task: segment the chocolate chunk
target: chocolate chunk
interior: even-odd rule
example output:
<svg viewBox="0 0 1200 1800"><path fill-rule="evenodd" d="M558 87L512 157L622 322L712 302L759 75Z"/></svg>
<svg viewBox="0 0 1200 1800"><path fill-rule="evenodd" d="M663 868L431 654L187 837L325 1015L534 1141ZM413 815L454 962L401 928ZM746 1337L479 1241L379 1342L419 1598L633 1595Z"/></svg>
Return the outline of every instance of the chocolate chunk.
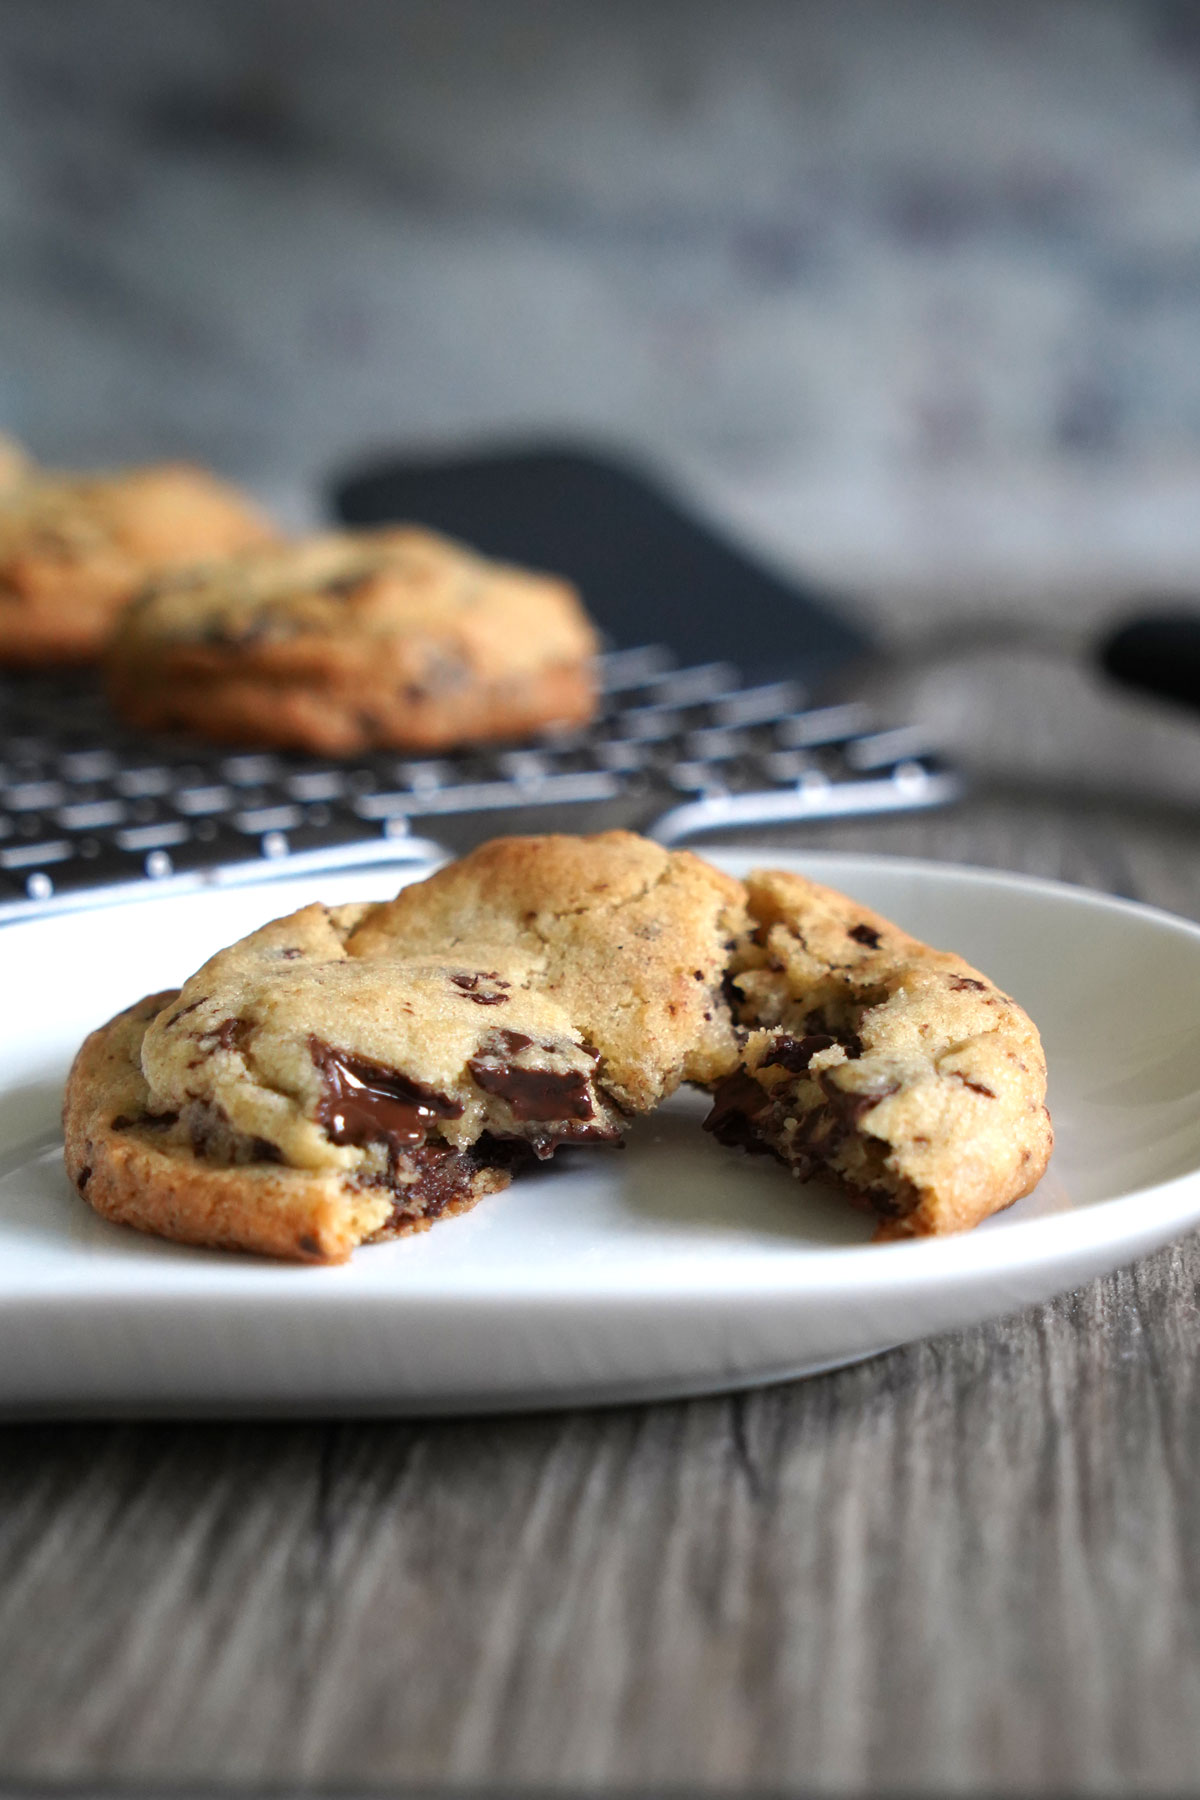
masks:
<svg viewBox="0 0 1200 1800"><path fill-rule="evenodd" d="M758 1151L768 1149L758 1140L752 1121L770 1106L771 1100L766 1091L742 1069L725 1078L715 1089L712 1109L704 1122L704 1129L712 1133L724 1145Z"/></svg>
<svg viewBox="0 0 1200 1800"><path fill-rule="evenodd" d="M92 1175L92 1170L90 1165L81 1169L77 1178L76 1183L77 1188L80 1193L85 1189Z"/></svg>
<svg viewBox="0 0 1200 1800"><path fill-rule="evenodd" d="M253 1029L249 1021L233 1017L222 1020L220 1025L213 1030L203 1034L204 1038L215 1038L219 1048L227 1051L244 1050Z"/></svg>
<svg viewBox="0 0 1200 1800"><path fill-rule="evenodd" d="M616 1134L601 1126L583 1131L576 1122L594 1119L594 1106L588 1075L575 1070L523 1068L513 1060L535 1044L532 1038L518 1031L498 1029L489 1034L478 1055L467 1063L473 1077L483 1090L507 1101L515 1120L524 1123L552 1123L561 1128L550 1134L532 1134L538 1155L548 1155L558 1142L575 1142L593 1138L613 1142ZM551 1055L562 1048L550 1042L536 1046ZM598 1060L598 1052L580 1047L593 1063Z"/></svg>
<svg viewBox="0 0 1200 1800"><path fill-rule="evenodd" d="M963 991L970 990L982 992L986 992L986 984L976 979L954 975L949 978L949 986L956 991Z"/></svg>
<svg viewBox="0 0 1200 1800"><path fill-rule="evenodd" d="M880 933L864 923L860 923L849 930L848 935L851 939L866 947L874 949L878 947L880 942Z"/></svg>
<svg viewBox="0 0 1200 1800"><path fill-rule="evenodd" d="M589 1143L602 1143L618 1148L624 1147L620 1133L598 1124L581 1123L574 1120L557 1121L554 1130L535 1132L519 1141L526 1143L540 1161L546 1161L558 1148Z"/></svg>
<svg viewBox="0 0 1200 1800"><path fill-rule="evenodd" d="M165 1022L168 1027L173 1026L205 1003L205 996L201 998L176 1012L173 1016Z"/></svg>
<svg viewBox="0 0 1200 1800"><path fill-rule="evenodd" d="M822 1009L818 1008L811 1011L805 1016L804 1027L806 1036L827 1036L845 1049L848 1059L855 1060L862 1056L863 1047L860 1037L851 1030L836 1028L827 1018Z"/></svg>
<svg viewBox="0 0 1200 1800"><path fill-rule="evenodd" d="M311 1036L308 1049L322 1076L325 1090L317 1106L316 1117L334 1143L360 1145L384 1141L393 1155L403 1148L420 1145L438 1118L457 1118L463 1113L463 1104L397 1072L333 1047Z"/></svg>
<svg viewBox="0 0 1200 1800"><path fill-rule="evenodd" d="M587 1076L579 1072L523 1068L490 1055L482 1055L467 1062L472 1076L483 1090L507 1101L516 1120L523 1122L586 1120L593 1118L594 1109Z"/></svg>
<svg viewBox="0 0 1200 1800"><path fill-rule="evenodd" d="M493 972L477 972L472 974L462 973L451 974L449 980L471 998L476 1004L488 1006L506 1003L509 997L508 993L491 991L480 988L480 982L487 981L494 983L497 988L506 989L511 985Z"/></svg>
<svg viewBox="0 0 1200 1800"><path fill-rule="evenodd" d="M807 1069L816 1054L834 1045L838 1040L831 1034L817 1032L799 1038L787 1033L781 1033L774 1039L768 1056L763 1059L761 1067L780 1067L793 1073L800 1073Z"/></svg>
<svg viewBox="0 0 1200 1800"><path fill-rule="evenodd" d="M436 1141L403 1150L388 1180L396 1196L392 1214L381 1235L386 1236L418 1220L434 1221L453 1203L470 1198L474 1178L482 1169L511 1169L529 1154L523 1144L497 1141L485 1135L473 1146L460 1150Z"/></svg>
<svg viewBox="0 0 1200 1800"><path fill-rule="evenodd" d="M135 1117L119 1115L112 1120L111 1129L120 1132L136 1128L168 1129L178 1122L178 1112L170 1111L159 1114L154 1114L144 1111Z"/></svg>

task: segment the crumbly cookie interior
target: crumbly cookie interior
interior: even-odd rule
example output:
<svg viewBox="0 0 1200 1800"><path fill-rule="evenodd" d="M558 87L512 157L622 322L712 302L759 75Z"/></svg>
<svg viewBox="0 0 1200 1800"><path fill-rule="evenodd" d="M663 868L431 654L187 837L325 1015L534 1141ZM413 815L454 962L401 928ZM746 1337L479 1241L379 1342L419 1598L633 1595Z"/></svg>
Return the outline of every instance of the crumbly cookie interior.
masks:
<svg viewBox="0 0 1200 1800"><path fill-rule="evenodd" d="M959 957L931 949L845 897L797 877L769 871L752 873L747 882L751 926L730 958L729 988L745 1038L740 1068L717 1087L707 1127L721 1142L774 1152L801 1179L823 1173L879 1218L884 1236L961 1229L1029 1191L1043 1173L1052 1140L1044 1103L1045 1066L1037 1031L1018 1005Z"/></svg>

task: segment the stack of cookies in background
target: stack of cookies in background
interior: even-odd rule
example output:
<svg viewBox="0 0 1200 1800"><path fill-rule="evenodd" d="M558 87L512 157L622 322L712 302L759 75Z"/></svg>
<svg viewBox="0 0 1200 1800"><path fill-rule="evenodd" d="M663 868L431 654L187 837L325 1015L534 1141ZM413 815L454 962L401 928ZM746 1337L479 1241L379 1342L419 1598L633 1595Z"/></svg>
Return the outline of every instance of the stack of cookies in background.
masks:
<svg viewBox="0 0 1200 1800"><path fill-rule="evenodd" d="M599 641L575 591L565 581L495 564L423 528L403 527L285 539L245 496L203 470L176 463L107 474L70 475L38 468L8 441L0 441L0 665L24 669L102 661L113 706L128 722L149 730L181 728L219 741L349 754L372 748L433 750L516 738L538 730L584 724L596 709L592 663Z"/></svg>

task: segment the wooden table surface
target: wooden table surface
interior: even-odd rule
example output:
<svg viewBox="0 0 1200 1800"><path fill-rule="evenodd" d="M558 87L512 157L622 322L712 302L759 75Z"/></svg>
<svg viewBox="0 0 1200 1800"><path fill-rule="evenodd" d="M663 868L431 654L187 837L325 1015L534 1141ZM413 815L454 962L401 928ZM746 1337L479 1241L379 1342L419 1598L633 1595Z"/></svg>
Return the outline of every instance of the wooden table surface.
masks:
<svg viewBox="0 0 1200 1800"><path fill-rule="evenodd" d="M412 1790L683 1787L793 1791L1190 1791L1200 1785L1200 1246L1191 1238L1049 1305L807 1381L684 1403L476 1421L21 1425L0 1429L0 1771L10 1781L384 1785ZM923 855L1054 875L1200 916L1200 811L1180 785L1200 736L1191 722L1116 704L1069 668L968 658L938 672L935 692L970 723L959 747L980 776L972 796L946 813L777 834L777 841ZM1124 743L1128 781L1104 762Z"/></svg>

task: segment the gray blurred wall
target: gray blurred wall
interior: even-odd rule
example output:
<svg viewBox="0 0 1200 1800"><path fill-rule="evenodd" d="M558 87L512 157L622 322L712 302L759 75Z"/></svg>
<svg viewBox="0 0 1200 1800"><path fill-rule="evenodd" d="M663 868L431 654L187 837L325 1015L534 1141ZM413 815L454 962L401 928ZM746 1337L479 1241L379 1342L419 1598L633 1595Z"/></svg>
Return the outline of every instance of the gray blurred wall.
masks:
<svg viewBox="0 0 1200 1800"><path fill-rule="evenodd" d="M905 592L1078 589L1082 604L1120 585L1200 585L1200 7L1163 4L702 0L6 0L0 6L0 419L47 458L80 464L187 452L242 476L294 521L314 515L324 473L374 447L442 448L491 436L563 434L630 446L657 459L778 558L901 607Z"/></svg>

